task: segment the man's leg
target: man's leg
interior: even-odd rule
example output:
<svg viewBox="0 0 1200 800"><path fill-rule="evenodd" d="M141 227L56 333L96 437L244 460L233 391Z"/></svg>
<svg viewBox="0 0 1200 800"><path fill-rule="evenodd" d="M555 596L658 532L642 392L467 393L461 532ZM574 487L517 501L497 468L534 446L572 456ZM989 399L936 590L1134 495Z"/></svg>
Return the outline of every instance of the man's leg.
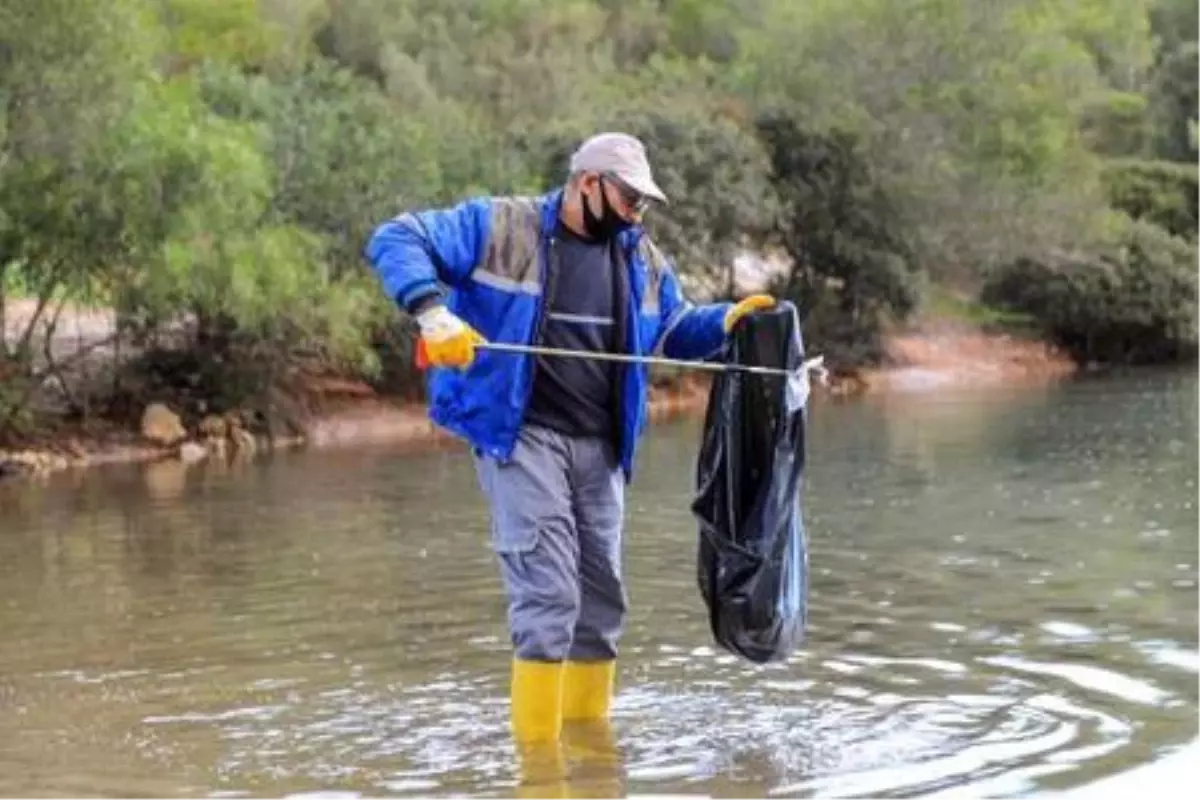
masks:
<svg viewBox="0 0 1200 800"><path fill-rule="evenodd" d="M511 685L513 735L521 742L556 740L561 730L562 664L568 655L579 610L579 590L577 581L578 547L571 507L567 444L561 436L542 429L524 429L510 462L504 465L489 456L476 459L480 482L491 504L492 540L498 558L508 601L508 619L514 652Z"/></svg>
<svg viewBox="0 0 1200 800"><path fill-rule="evenodd" d="M618 642L623 629L627 600L622 578L621 557L624 502L624 477L611 446L603 440L588 439L572 441L572 480L575 488L574 513L580 550L579 566L581 606L564 675L564 720L607 720L612 695Z"/></svg>

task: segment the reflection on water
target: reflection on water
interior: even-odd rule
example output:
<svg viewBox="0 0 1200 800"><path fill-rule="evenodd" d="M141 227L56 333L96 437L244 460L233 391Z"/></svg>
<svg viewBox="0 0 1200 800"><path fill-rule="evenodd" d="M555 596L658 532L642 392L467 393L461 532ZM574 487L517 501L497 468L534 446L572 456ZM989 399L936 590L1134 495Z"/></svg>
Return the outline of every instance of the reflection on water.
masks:
<svg viewBox="0 0 1200 800"><path fill-rule="evenodd" d="M813 574L810 638L787 664L754 667L713 646L695 581L695 528L688 514L698 423L657 427L647 441L628 505L627 561L632 607L611 731L569 731L560 750L518 758L507 735L507 645L503 603L487 544L487 519L469 463L458 449L414 455L383 449L285 455L221 470L167 464L89 472L38 487L0 487L0 715L0 795L121 794L237 796L300 793L577 796L636 794L859 796L953 793L1001 795L1078 786L1152 762L1197 737L1197 390L1194 376L1146 373L1035 390L898 396L814 407L807 506Z"/></svg>

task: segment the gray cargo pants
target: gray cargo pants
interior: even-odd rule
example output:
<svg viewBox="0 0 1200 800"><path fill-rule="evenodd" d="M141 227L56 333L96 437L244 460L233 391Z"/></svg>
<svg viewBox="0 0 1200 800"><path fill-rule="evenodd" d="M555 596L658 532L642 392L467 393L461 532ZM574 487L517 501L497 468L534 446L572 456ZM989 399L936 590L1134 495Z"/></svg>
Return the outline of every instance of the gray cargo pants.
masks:
<svg viewBox="0 0 1200 800"><path fill-rule="evenodd" d="M506 464L490 456L475 454L480 484L491 506L492 542L499 559L507 596L510 633L516 658L542 661L615 659L627 606L621 571L621 539L624 503L624 476L610 444L600 439L572 438L541 427L524 426L511 459Z"/></svg>

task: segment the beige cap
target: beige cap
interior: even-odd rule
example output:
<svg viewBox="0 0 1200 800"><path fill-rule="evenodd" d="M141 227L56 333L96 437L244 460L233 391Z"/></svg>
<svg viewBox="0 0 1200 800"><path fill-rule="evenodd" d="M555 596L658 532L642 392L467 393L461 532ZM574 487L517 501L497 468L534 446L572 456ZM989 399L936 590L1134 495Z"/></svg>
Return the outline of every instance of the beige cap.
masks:
<svg viewBox="0 0 1200 800"><path fill-rule="evenodd" d="M613 132L607 132L595 135L583 142L573 155L570 162L571 174L585 171L601 173L611 172L635 190L662 203L667 202L666 197L653 178L644 146L640 140L628 134Z"/></svg>

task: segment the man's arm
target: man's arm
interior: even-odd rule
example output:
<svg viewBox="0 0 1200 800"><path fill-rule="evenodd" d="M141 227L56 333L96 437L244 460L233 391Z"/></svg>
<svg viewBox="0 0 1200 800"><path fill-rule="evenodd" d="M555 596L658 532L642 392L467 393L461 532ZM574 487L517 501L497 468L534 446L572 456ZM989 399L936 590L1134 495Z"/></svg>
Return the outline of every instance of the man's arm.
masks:
<svg viewBox="0 0 1200 800"><path fill-rule="evenodd" d="M655 349L669 358L694 360L707 358L715 353L723 344L725 336L724 321L733 304L724 302L696 306L682 294L682 288L674 271L669 265L664 265L661 274L659 302L663 323Z"/></svg>
<svg viewBox="0 0 1200 800"><path fill-rule="evenodd" d="M409 313L415 313L442 299L439 282L452 286L461 285L481 259L490 230L490 203L485 199L471 199L450 208L405 213L378 226L366 245L365 254L377 273L388 296Z"/></svg>
<svg viewBox="0 0 1200 800"><path fill-rule="evenodd" d="M685 298L672 265L656 250L655 255L660 264L661 274L659 303L664 322L655 349L670 358L694 360L705 359L714 356L739 318L756 310L772 307L775 303L774 297L764 294L751 295L736 303L721 302L695 306Z"/></svg>
<svg viewBox="0 0 1200 800"><path fill-rule="evenodd" d="M462 285L480 261L490 233L490 202L486 199L472 199L451 208L407 213L378 226L365 248L365 254L378 274L388 296L415 317L422 333L418 348L418 365L465 368L474 360L476 345L482 341L481 335L445 308L440 283L456 286Z"/></svg>

